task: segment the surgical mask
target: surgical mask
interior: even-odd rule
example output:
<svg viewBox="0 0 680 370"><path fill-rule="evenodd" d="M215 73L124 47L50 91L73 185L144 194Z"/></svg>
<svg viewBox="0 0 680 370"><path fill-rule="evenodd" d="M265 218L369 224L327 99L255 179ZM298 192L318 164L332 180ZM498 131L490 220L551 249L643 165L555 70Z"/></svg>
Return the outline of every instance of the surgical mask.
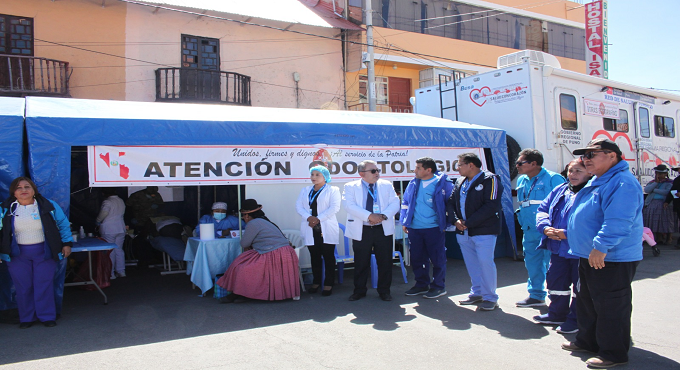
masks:
<svg viewBox="0 0 680 370"><path fill-rule="evenodd" d="M214 213L214 218L219 221L220 220L221 220L225 219L226 215L226 213Z"/></svg>

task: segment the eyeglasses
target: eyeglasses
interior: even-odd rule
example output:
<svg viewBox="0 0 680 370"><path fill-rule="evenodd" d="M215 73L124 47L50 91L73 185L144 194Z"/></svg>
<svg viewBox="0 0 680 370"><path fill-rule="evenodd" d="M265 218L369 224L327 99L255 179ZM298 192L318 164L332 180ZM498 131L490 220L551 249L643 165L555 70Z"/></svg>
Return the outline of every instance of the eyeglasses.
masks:
<svg viewBox="0 0 680 370"><path fill-rule="evenodd" d="M527 160L523 161L519 161L515 162L516 166L521 166L527 163L529 163L529 161Z"/></svg>
<svg viewBox="0 0 680 370"><path fill-rule="evenodd" d="M591 159L596 155L594 154L600 152L605 153L609 153L612 151L606 150L595 150L595 151L584 153L581 157L582 161L584 159Z"/></svg>
<svg viewBox="0 0 680 370"><path fill-rule="evenodd" d="M382 172L378 169L373 169L369 170L359 171L360 172L369 172L373 174Z"/></svg>

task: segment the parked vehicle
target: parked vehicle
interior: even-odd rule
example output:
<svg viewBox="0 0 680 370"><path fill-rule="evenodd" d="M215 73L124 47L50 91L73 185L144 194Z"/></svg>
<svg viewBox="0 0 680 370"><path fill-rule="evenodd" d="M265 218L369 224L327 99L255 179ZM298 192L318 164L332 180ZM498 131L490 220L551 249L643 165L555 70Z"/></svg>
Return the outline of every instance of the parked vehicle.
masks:
<svg viewBox="0 0 680 370"><path fill-rule="evenodd" d="M680 96L656 90L648 89L561 69L558 59L548 53L526 50L499 57L497 70L463 78L454 82L441 82L437 85L416 90L414 113L422 114L503 129L520 145L514 145L509 138L510 164L514 163L519 148L535 147L544 154L546 168L560 172L573 157L572 151L599 137L609 138L618 144L634 175L644 184L654 179L653 167L663 163L676 168L680 163L680 139L677 133L677 123L680 118Z"/></svg>

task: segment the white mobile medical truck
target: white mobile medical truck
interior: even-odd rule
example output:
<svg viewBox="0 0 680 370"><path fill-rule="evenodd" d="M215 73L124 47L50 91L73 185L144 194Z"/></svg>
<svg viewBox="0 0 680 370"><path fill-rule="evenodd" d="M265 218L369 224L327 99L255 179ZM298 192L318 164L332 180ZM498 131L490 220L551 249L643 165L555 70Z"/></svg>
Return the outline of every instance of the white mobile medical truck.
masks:
<svg viewBox="0 0 680 370"><path fill-rule="evenodd" d="M653 166L664 163L670 167L680 166L680 142L676 126L680 118L680 96L650 89L643 88L561 69L558 59L548 53L526 50L499 57L497 70L462 78L454 82L441 82L437 85L416 90L415 109L417 113L503 129L523 148L536 148L544 154L546 168L559 173L574 157L572 151L585 145L594 138L609 138L618 144L633 173L643 185L653 179ZM509 145L511 158L520 149ZM513 179L516 172L511 164Z"/></svg>

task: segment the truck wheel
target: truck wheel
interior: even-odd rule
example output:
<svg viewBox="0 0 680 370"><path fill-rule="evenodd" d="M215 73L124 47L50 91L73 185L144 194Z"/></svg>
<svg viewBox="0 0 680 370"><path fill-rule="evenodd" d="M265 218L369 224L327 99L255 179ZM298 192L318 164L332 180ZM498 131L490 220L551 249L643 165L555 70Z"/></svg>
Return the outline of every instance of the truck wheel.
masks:
<svg viewBox="0 0 680 370"><path fill-rule="evenodd" d="M509 135L506 134L507 149L508 155L510 177L511 181L517 177L518 173L516 168L515 163L518 159L521 148L517 141Z"/></svg>

